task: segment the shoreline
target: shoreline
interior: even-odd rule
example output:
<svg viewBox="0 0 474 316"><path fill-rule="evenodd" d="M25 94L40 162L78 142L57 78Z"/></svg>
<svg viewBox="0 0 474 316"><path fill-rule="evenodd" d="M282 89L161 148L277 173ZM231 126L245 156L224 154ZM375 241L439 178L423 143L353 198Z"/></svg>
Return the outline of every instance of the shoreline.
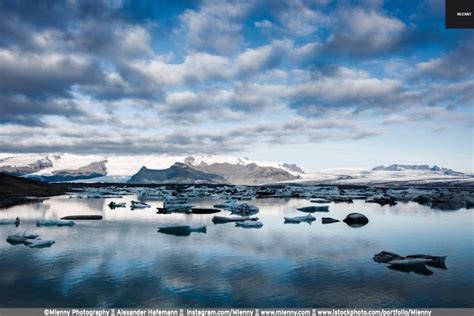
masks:
<svg viewBox="0 0 474 316"><path fill-rule="evenodd" d="M39 182L38 181L9 175L4 173L0 173L0 209L8 208L17 205L32 203L41 201L45 198L64 194L73 189L69 185L61 184L50 184Z"/></svg>

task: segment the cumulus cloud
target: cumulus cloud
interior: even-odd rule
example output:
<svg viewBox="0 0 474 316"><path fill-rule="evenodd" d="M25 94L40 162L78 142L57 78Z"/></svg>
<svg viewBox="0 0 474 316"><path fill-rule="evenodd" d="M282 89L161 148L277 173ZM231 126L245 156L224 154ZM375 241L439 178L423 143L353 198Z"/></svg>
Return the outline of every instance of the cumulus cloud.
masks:
<svg viewBox="0 0 474 316"><path fill-rule="evenodd" d="M263 20L254 22L254 25L259 28L266 30L268 30L274 27L274 24L270 21L266 19Z"/></svg>
<svg viewBox="0 0 474 316"><path fill-rule="evenodd" d="M243 38L241 33L243 26L243 18L251 7L251 3L238 1L227 2L219 1L205 1L201 7L197 10L186 10L179 18L181 22L182 31L184 32L189 46L191 50L200 51L205 51L218 54L227 54L230 52L234 52L239 49Z"/></svg>
<svg viewBox="0 0 474 316"><path fill-rule="evenodd" d="M398 80L372 77L366 72L345 67L331 67L321 69L311 73L308 81L295 86L293 90L289 92L290 105L296 108L302 113L309 115L320 115L328 111L343 107L358 110L366 108L377 108L390 107L392 101L400 96L402 83Z"/></svg>
<svg viewBox="0 0 474 316"><path fill-rule="evenodd" d="M87 56L75 55L64 55L59 53L43 54L24 53L20 51L3 49L0 49L0 76L5 79L0 80L0 89L13 93L22 93L27 94L42 95L50 93L67 93L68 88L74 84L80 84L96 80L97 76L95 65Z"/></svg>
<svg viewBox="0 0 474 316"><path fill-rule="evenodd" d="M474 69L474 59L471 57L474 56L474 37L472 37L470 41L464 42L457 48L439 57L432 58L428 60L416 64L416 68L418 72L416 76L420 77L423 76L431 78L433 77L447 79L453 79L467 77L473 77L472 69Z"/></svg>
<svg viewBox="0 0 474 316"><path fill-rule="evenodd" d="M168 63L159 57L148 61L138 60L127 65L125 67L142 75L153 81L158 85L180 85L199 81L212 80L221 80L229 78L231 75L230 69L231 65L228 58L201 52L203 53L194 53L185 57L183 63L177 64Z"/></svg>
<svg viewBox="0 0 474 316"><path fill-rule="evenodd" d="M327 22L327 18L317 10L312 8L306 3L300 0L295 1L281 2L277 3L273 9L277 11L276 15L284 32L297 36L307 36L317 31L320 25Z"/></svg>
<svg viewBox="0 0 474 316"><path fill-rule="evenodd" d="M243 53L239 55L235 62L235 66L237 73L244 75L251 74L261 70L272 68L276 67L280 63L287 53L291 46L290 43L282 41L277 41L267 45L252 49L246 49Z"/></svg>
<svg viewBox="0 0 474 316"><path fill-rule="evenodd" d="M399 19L385 15L375 10L369 10L360 8L350 9L345 8L333 16L332 22L334 30L331 35L326 45L325 49L330 52L347 55L372 55L391 51L400 44L408 27Z"/></svg>
<svg viewBox="0 0 474 316"><path fill-rule="evenodd" d="M412 20L388 8L380 1L357 2L297 1L249 1L203 1L175 7L176 12L155 12L152 18L126 10L135 3L124 5L107 1L54 1L43 3L4 1L0 3L0 151L68 151L125 152L212 153L237 151L260 142L267 144L351 140L378 136L384 132L377 124L402 124L412 118L443 121L444 125L459 121L459 113L467 112L474 99L474 88L471 74L473 47L466 39L473 39L464 32L454 33L450 41L436 33L440 50L421 47L414 39L427 27L415 13ZM402 48L410 49L410 59L398 54ZM362 117L368 121L364 126L358 122Z"/></svg>

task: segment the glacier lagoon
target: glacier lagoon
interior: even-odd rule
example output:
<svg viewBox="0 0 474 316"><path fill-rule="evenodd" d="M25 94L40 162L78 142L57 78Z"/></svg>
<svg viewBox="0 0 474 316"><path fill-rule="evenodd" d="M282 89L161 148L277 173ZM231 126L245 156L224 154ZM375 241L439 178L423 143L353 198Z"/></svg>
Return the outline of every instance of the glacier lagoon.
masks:
<svg viewBox="0 0 474 316"><path fill-rule="evenodd" d="M474 307L474 277L474 214L472 210L443 211L431 209L413 202L403 203L390 207L357 200L352 203L330 203L329 213L313 213L317 220L312 223L284 224L283 217L306 215L296 208L313 205L307 199L255 199L250 202L260 208L258 216L264 225L261 229L244 229L231 223L215 225L211 222L212 215L156 214L156 207L162 207L161 201L149 201L150 209L108 208L107 203L126 201L128 207L136 195L121 198L71 199L67 196L57 196L38 203L17 206L0 211L0 219L22 218L19 226L0 226L0 307L254 307ZM392 251L403 255L421 253L446 256L447 269L428 267L429 272L418 273L393 270L372 260L373 255L383 250ZM41 238L56 240L51 248L31 249L22 245L12 246L6 242L7 235L23 231L40 234ZM102 221L76 221L75 227L35 227L36 221L78 214L104 215ZM207 225L207 233L197 233L182 237L157 233L158 227L169 224ZM363 227L353 228L343 223L321 224L322 216L342 219L351 212L361 212L371 221ZM200 207L210 207L220 201L201 199L192 202ZM217 215L229 214L225 210Z"/></svg>

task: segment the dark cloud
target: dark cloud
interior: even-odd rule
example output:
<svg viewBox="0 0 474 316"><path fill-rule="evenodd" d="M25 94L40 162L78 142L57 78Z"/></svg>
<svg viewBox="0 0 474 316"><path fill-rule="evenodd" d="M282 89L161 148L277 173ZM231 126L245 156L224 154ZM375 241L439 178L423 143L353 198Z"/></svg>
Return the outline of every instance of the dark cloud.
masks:
<svg viewBox="0 0 474 316"><path fill-rule="evenodd" d="M32 128L0 130L0 134L4 135L0 141L0 147L6 152L18 153L27 152L52 152L89 153L152 154L216 154L235 153L259 144L270 143L276 146L288 143L331 141L338 141L348 139L356 140L380 135L381 131L371 128L364 127L346 120L325 120L313 121L301 119L296 119L283 124L261 123L236 127L222 131L209 131L186 129L176 130L164 133L142 133L140 127L129 126L127 131L120 127L107 130L99 128L83 128L79 125L72 126L56 134L54 126ZM51 132L55 134L54 140L47 140ZM11 139L18 140L12 144ZM41 135L39 139L36 135Z"/></svg>
<svg viewBox="0 0 474 316"><path fill-rule="evenodd" d="M84 84L97 81L100 75L97 65L91 59L86 56L78 55L64 55L60 53L39 54L29 53L25 53L15 50L0 50L0 75L3 79L0 82L0 90L12 94L21 94L35 97L52 95L61 96L67 95L71 86L77 84Z"/></svg>
<svg viewBox="0 0 474 316"><path fill-rule="evenodd" d="M87 117L88 115L85 111L81 110L79 106L73 101L69 99L56 99L48 97L42 98L33 97L33 98L23 95L16 94L10 95L4 95L0 94L0 107L2 111L0 118L0 123L16 124L30 126L40 126L45 124L42 119L44 115L54 115L72 118L72 117L81 116Z"/></svg>

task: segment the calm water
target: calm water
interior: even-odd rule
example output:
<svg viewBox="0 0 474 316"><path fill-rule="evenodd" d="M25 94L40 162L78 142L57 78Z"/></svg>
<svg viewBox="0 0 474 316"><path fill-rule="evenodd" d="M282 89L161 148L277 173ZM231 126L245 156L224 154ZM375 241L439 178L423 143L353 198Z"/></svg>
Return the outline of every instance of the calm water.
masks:
<svg viewBox="0 0 474 316"><path fill-rule="evenodd" d="M15 207L0 212L0 219L19 217L23 220L20 226L0 226L0 307L28 306L33 307L74 307L79 306L96 307L171 307L176 306L199 307L474 307L474 218L472 209L449 212L432 210L414 203L400 204L394 207L383 207L358 201L353 204L330 204L330 213L315 213L317 220L311 224L283 224L283 216L305 215L295 208L312 204L305 200L260 199L251 202L261 208L259 216L264 224L262 229L245 229L229 224L214 225L211 221L212 215L156 215L154 207L161 206L161 201L151 202L153 208L144 210L110 209L106 205L111 201L128 201L135 198L75 200L62 195L40 203ZM429 268L434 273L427 275L394 271L372 261L372 255L383 250L392 251L404 255L412 253L447 255L447 270ZM31 249L22 245L12 246L5 241L9 234L25 230L39 234L44 239L52 239L57 242L51 248ZM40 219L51 219L74 214L103 214L103 221L76 221L76 227L37 228L34 223ZM207 225L207 234L198 233L185 238L157 233L157 226L170 223L175 224ZM363 212L371 221L363 228L352 228L343 223L321 225L321 216L343 219L349 212ZM203 200L196 204L209 206L217 202Z"/></svg>

